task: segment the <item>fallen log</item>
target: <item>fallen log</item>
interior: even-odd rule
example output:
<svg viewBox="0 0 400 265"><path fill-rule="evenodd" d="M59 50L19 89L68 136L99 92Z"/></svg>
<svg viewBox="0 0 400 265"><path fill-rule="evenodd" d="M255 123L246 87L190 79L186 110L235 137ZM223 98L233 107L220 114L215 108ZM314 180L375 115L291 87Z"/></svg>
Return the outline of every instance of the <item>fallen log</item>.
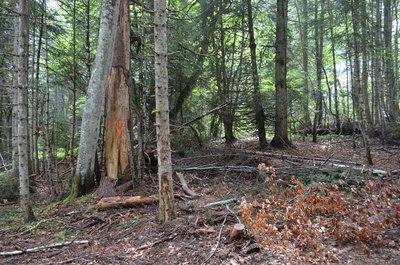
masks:
<svg viewBox="0 0 400 265"><path fill-rule="evenodd" d="M131 207L144 204L150 204L155 203L159 201L159 198L158 193L157 195L143 196L125 196L105 197L101 198L97 203L97 209L100 210L104 210L110 208Z"/></svg>

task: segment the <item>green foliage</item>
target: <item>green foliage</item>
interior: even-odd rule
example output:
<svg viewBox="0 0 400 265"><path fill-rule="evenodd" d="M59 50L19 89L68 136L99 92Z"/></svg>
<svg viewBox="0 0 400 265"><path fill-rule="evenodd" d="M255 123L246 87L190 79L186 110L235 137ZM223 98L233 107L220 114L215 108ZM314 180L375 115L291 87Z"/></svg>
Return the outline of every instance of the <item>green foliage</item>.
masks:
<svg viewBox="0 0 400 265"><path fill-rule="evenodd" d="M55 236L57 240L62 242L66 240L66 235L64 230L63 232L61 232L55 235Z"/></svg>
<svg viewBox="0 0 400 265"><path fill-rule="evenodd" d="M121 223L121 226L124 228L130 228L136 224L140 221L140 217L139 216L135 216L134 218L129 220L125 220L125 221Z"/></svg>

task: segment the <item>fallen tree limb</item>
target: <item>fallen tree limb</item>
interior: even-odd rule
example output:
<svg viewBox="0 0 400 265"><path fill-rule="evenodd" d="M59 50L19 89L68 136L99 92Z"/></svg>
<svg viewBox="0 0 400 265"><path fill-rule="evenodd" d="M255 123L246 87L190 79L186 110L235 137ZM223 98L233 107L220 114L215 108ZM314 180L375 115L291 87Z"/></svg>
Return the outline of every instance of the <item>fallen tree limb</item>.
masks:
<svg viewBox="0 0 400 265"><path fill-rule="evenodd" d="M382 169L370 167L356 162L346 161L328 158L308 157L297 156L291 155L277 154L269 152L253 151L244 150L240 150L239 152L247 154L262 156L270 157L295 162L306 162L311 163L315 166L328 166L340 168L345 169L349 169L361 172L362 173L367 171L374 174L382 174L386 175L390 174L395 175L397 174L398 170L393 170L389 172Z"/></svg>
<svg viewBox="0 0 400 265"><path fill-rule="evenodd" d="M346 165L350 165L362 167L363 165L359 163L349 161L345 161L334 159L330 159L314 157L307 157L291 155L280 154L268 152L254 151L245 150L241 150L238 152L242 153L254 155L263 156L281 159L285 159L290 160L296 162L301 162L305 161L318 162L325 163L327 162L341 164Z"/></svg>
<svg viewBox="0 0 400 265"><path fill-rule="evenodd" d="M233 199L230 199L214 202L209 203L203 206L203 207L208 208L206 207L211 207L219 205L225 205L230 203L234 203L235 201L235 203L239 202L239 200L235 198L231 198Z"/></svg>
<svg viewBox="0 0 400 265"><path fill-rule="evenodd" d="M186 194L194 198L199 196L189 188L185 179L184 178L183 174L179 172L176 172L176 174L181 184L183 190L185 194Z"/></svg>
<svg viewBox="0 0 400 265"><path fill-rule="evenodd" d="M143 204L150 204L155 203L159 201L159 198L158 193L157 195L143 196L125 196L105 197L100 199L97 203L97 209L99 210L103 210L109 208L130 207Z"/></svg>
<svg viewBox="0 0 400 265"><path fill-rule="evenodd" d="M251 173L258 172L257 168L248 166L202 166L198 167L192 167L182 168L179 170L186 171L201 171L208 170L227 171L235 171L240 172Z"/></svg>
<svg viewBox="0 0 400 265"><path fill-rule="evenodd" d="M212 257L215 253L217 249L219 246L221 239L222 231L224 227L225 223L227 219L227 215L225 215L225 217L222 223L219 233L216 245L215 245L206 259L203 263L204 264L206 264Z"/></svg>
<svg viewBox="0 0 400 265"><path fill-rule="evenodd" d="M133 180L131 180L127 182L116 187L115 190L118 195L122 195L129 190L133 188L134 183Z"/></svg>
<svg viewBox="0 0 400 265"><path fill-rule="evenodd" d="M70 241L58 243L50 244L48 245L31 248L30 248L23 250L17 250L5 252L0 252L0 256L9 256L18 255L26 253L38 252L38 251L47 249L52 248L54 248L66 246L73 244L88 244L89 242L89 240L77 240L75 241Z"/></svg>
<svg viewBox="0 0 400 265"><path fill-rule="evenodd" d="M154 242L148 243L141 246L135 249L132 250L141 250L152 247L155 245L168 241L169 241L175 238L178 234L176 232L175 234L165 237Z"/></svg>

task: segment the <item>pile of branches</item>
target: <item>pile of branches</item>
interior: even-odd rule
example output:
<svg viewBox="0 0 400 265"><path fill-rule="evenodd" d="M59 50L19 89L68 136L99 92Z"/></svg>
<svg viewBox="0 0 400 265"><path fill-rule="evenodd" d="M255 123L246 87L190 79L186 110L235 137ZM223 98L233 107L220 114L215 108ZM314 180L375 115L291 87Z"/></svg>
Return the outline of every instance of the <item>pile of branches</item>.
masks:
<svg viewBox="0 0 400 265"><path fill-rule="evenodd" d="M255 237L260 246L273 253L279 254L290 262L308 263L309 262L340 263L337 251L325 245L328 239L335 239L337 243L358 242L367 250L369 246L386 247L394 243L392 239L384 237L385 231L399 228L400 212L399 187L382 182L368 180L363 188L350 187L342 180L337 184L320 184L314 187L306 187L292 176L290 187L281 188L279 179L277 179L274 168L260 164L258 170L269 174L266 181L270 191L269 195L265 201L261 203L256 201L250 203L243 201L240 208L242 214L243 222L247 227L251 235Z"/></svg>

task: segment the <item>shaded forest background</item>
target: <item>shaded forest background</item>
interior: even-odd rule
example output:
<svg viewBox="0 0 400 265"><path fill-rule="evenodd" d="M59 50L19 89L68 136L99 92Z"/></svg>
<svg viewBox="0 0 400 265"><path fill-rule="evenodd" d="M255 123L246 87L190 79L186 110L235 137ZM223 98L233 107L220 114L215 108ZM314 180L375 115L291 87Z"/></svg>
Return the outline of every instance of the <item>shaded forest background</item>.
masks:
<svg viewBox="0 0 400 265"><path fill-rule="evenodd" d="M359 133L363 135L380 137L383 144L390 143L398 144L400 136L399 112L399 36L398 1L387 0L381 1L290 1L288 6L287 29L287 100L276 96L275 80L276 30L277 7L275 1L168 1L168 59L170 111L173 150L185 157L208 140L222 139L229 145L244 137L257 136L257 120L261 119L266 128L266 138L272 138L276 121L280 119L277 109L283 105L287 112L289 139L295 139L295 135L313 135L313 141L318 141L318 135L327 133L350 134ZM69 187L56 187L55 183L60 173L57 166L58 159L65 158L71 162L72 170L66 174L73 175L73 165L77 155L83 109L95 55L99 26L100 1L44 1L30 1L28 75L29 166L31 175L46 174L52 195L65 194ZM137 175L141 176L155 140L154 63L152 1L131 1L131 64L132 88L130 92L131 106L131 132ZM1 171L13 168L12 122L13 118L13 67L13 19L17 15L13 10L13 1L4 0L1 5L0 30L1 34L0 105L0 137ZM104 125L98 151L100 165L104 165ZM254 87L254 57L260 90ZM249 34L249 23L254 27L254 44Z"/></svg>

